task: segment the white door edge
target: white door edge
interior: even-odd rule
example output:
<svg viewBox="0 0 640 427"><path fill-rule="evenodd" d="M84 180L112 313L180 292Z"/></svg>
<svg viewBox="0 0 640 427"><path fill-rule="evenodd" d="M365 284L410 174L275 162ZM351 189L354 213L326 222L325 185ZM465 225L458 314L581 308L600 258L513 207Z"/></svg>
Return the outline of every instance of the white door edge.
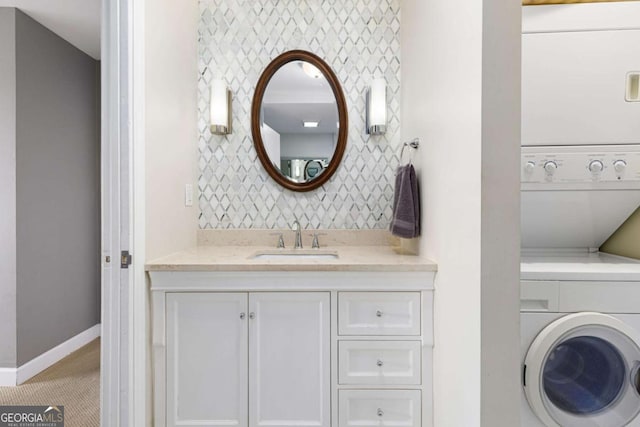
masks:
<svg viewBox="0 0 640 427"><path fill-rule="evenodd" d="M146 406L144 400L146 380L144 362L146 348L139 354L135 350L147 341L133 329L135 320L144 314L144 310L140 310L135 306L138 288L144 290L144 264L143 243L144 222L140 225L140 218L144 219L144 205L138 204L134 205L133 200L144 200L144 187L140 188L137 184L143 181L144 168L139 168L137 163L145 158L139 154L144 150L143 144L137 144L138 130L144 122L140 120L140 113L134 108L133 83L133 42L141 43L142 39L133 33L133 2L129 0L102 1L101 65L102 119L101 170L102 214L102 299L101 385L101 398L100 407L101 425L113 427L146 426ZM120 268L120 250L128 250L133 254L134 264L127 269ZM137 2L136 9L138 15L143 10L144 2ZM105 262L108 255L111 262Z"/></svg>

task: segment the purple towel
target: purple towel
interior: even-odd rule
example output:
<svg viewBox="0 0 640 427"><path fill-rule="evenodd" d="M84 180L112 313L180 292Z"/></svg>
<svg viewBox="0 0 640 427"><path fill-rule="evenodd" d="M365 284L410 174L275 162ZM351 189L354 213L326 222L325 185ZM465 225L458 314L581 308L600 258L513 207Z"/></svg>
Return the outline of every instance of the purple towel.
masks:
<svg viewBox="0 0 640 427"><path fill-rule="evenodd" d="M395 184L392 221L389 228L393 235L404 238L414 238L420 236L420 214L418 185L415 170L412 164L408 164L397 169Z"/></svg>

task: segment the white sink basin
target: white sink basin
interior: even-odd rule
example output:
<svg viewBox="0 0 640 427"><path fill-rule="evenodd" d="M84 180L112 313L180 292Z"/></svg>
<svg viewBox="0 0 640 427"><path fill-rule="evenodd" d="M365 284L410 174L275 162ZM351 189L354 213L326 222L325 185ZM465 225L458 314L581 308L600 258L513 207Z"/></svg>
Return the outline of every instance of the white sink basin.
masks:
<svg viewBox="0 0 640 427"><path fill-rule="evenodd" d="M262 260L291 261L297 260L298 261L332 260L338 259L339 257L337 252L302 251L297 251L279 251L259 252L250 257L251 259Z"/></svg>

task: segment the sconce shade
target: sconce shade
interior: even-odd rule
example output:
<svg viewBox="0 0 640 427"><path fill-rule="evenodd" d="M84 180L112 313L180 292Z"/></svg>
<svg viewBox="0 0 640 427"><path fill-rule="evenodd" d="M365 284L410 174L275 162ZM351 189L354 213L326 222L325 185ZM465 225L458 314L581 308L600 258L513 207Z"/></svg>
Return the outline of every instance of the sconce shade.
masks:
<svg viewBox="0 0 640 427"><path fill-rule="evenodd" d="M386 81L382 78L373 80L370 88L367 94L367 119L366 121L367 133L373 135L378 135L386 133Z"/></svg>
<svg viewBox="0 0 640 427"><path fill-rule="evenodd" d="M210 129L213 134L224 135L231 133L231 93L228 89L224 81L219 79L213 79L211 88L210 119Z"/></svg>

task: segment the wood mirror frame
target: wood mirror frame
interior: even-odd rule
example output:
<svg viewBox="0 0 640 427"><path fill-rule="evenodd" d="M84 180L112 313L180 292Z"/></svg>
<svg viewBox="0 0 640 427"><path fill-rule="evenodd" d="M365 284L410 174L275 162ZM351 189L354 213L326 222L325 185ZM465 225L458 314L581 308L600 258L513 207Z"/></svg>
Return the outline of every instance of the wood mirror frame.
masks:
<svg viewBox="0 0 640 427"><path fill-rule="evenodd" d="M268 174L275 182L292 191L304 192L313 190L321 186L331 178L340 164L347 144L348 128L348 118L346 102L340 83L330 66L323 60L315 54L301 50L293 50L284 53L275 58L265 69L259 79L256 87L252 103L251 118L251 128L254 145L259 159ZM291 61L304 61L312 64L321 71L332 89L336 101L340 126L335 150L327 168L315 179L301 183L294 182L281 173L272 163L264 146L260 126L261 107L264 95L269 82L275 73L283 66Z"/></svg>

